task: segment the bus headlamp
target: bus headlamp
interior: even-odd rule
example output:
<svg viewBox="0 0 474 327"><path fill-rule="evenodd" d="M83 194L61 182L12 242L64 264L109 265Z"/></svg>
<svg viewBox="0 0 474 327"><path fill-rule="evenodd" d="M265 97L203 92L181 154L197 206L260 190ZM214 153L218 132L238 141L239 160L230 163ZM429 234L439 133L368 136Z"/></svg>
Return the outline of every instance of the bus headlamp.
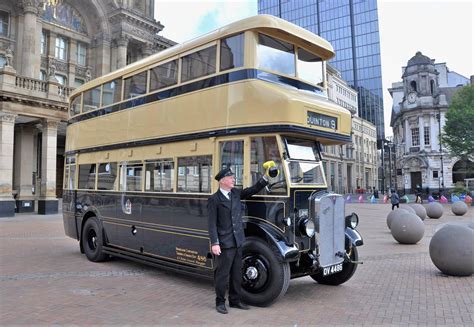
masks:
<svg viewBox="0 0 474 327"><path fill-rule="evenodd" d="M348 227L354 229L358 226L359 220L358 215L354 212L349 215L345 217L346 223L346 227Z"/></svg>
<svg viewBox="0 0 474 327"><path fill-rule="evenodd" d="M299 229L301 234L306 236L310 238L314 236L315 232L315 225L313 221L308 218L303 218L302 220L301 218L299 225Z"/></svg>

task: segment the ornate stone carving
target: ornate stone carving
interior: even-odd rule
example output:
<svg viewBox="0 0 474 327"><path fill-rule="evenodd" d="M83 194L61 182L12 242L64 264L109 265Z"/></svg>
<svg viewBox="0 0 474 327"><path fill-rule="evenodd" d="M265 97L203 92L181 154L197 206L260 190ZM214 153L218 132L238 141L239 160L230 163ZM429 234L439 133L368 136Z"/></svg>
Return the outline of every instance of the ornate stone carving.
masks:
<svg viewBox="0 0 474 327"><path fill-rule="evenodd" d="M57 130L59 125L60 121L56 120L45 119L41 119L41 122L40 127L42 131L44 131L48 129L51 130Z"/></svg>
<svg viewBox="0 0 474 327"><path fill-rule="evenodd" d="M15 114L3 111L0 111L0 122L16 123L15 122L15 118L18 116Z"/></svg>
<svg viewBox="0 0 474 327"><path fill-rule="evenodd" d="M13 52L9 46L5 51L6 65L7 66L13 66Z"/></svg>
<svg viewBox="0 0 474 327"><path fill-rule="evenodd" d="M90 81L92 78L91 70L88 68L87 67L85 74L85 78L86 82Z"/></svg>
<svg viewBox="0 0 474 327"><path fill-rule="evenodd" d="M37 15L39 11L39 1L35 0L21 0L20 5L21 8L23 8L24 13L31 13L35 15Z"/></svg>
<svg viewBox="0 0 474 327"><path fill-rule="evenodd" d="M75 75L78 77L86 78L86 73L88 69L88 67L80 66L76 66L75 69Z"/></svg>
<svg viewBox="0 0 474 327"><path fill-rule="evenodd" d="M122 47L127 47L129 42L129 37L126 35L122 35L114 40L117 46Z"/></svg>

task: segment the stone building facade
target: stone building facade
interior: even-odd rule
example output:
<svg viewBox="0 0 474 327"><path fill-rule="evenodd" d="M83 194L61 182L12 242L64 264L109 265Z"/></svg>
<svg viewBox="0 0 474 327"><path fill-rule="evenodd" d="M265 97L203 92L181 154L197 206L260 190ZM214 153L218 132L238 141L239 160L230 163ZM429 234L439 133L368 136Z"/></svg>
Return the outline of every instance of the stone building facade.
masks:
<svg viewBox="0 0 474 327"><path fill-rule="evenodd" d="M389 91L393 99L391 126L393 130L393 140L389 144L392 156L388 158L392 164L392 169L389 174L398 190L402 190L406 193L413 193L420 189L425 193L436 193L454 187L455 182L462 179L462 168L471 163L461 161L457 158L450 157L439 138L440 133L445 125L445 116L454 93L461 87L470 83L469 79L455 72L449 70L446 63L438 63L418 51L402 69L402 81L393 83Z"/></svg>
<svg viewBox="0 0 474 327"><path fill-rule="evenodd" d="M57 197L61 197L63 170L63 159L68 96L73 89L92 79L171 46L176 43L158 34L164 27L154 19L154 0L62 0L58 1L22 0L2 0L0 4L0 217L13 216L15 212L37 212L41 214L58 212Z"/></svg>
<svg viewBox="0 0 474 327"><path fill-rule="evenodd" d="M357 91L351 88L336 69L329 65L327 67L328 93L328 98L332 101L349 110L352 115L352 143L344 145L334 146L327 146L323 148L323 164L325 169L328 189L341 194L367 191L376 188L378 184L377 168L378 164L377 137L376 126L368 121L358 116L358 107Z"/></svg>

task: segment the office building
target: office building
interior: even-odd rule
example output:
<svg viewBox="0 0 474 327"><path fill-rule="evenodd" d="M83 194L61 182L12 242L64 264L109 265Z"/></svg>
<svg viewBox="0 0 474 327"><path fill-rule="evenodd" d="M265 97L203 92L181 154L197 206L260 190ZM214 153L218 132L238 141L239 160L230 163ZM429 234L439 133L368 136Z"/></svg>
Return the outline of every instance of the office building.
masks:
<svg viewBox="0 0 474 327"><path fill-rule="evenodd" d="M258 14L270 14L290 21L328 40L334 47L336 55L329 63L342 73L342 78L347 81L350 86L358 92L358 116L373 123L377 129L378 148L385 137L384 128L384 117L379 35L377 5L377 0L333 0L329 1L319 0L258 0Z"/></svg>

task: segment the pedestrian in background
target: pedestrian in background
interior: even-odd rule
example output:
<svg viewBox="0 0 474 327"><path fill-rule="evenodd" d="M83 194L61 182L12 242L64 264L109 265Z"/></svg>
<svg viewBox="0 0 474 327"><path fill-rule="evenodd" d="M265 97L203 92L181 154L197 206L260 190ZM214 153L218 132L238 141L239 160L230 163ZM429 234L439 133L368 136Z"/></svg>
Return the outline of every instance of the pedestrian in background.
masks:
<svg viewBox="0 0 474 327"><path fill-rule="evenodd" d="M391 190L391 195L390 197L392 206L392 210L394 210L395 205L398 209L399 208L399 204L400 200L398 193L395 190Z"/></svg>

